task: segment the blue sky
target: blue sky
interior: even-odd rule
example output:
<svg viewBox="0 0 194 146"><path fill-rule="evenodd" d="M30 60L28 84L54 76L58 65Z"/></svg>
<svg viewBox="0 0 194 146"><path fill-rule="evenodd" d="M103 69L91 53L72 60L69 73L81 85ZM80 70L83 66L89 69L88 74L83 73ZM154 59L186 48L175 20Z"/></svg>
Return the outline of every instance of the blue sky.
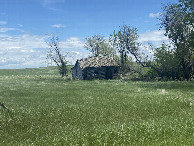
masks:
<svg viewBox="0 0 194 146"><path fill-rule="evenodd" d="M177 2L176 0L1 0L0 3L0 68L19 68L38 67L47 66L46 56L47 46L45 42L52 33L60 37L61 47L65 52L69 52L69 56L68 59L70 63L74 64L75 60L88 56L88 52L84 48L85 38L98 34L107 37L115 30L118 30L123 24L130 25L137 28L140 36L139 42L143 42L150 41L157 45L158 45L162 42L167 40L167 38L163 36L163 30L159 30L159 22L158 18L161 11L162 3Z"/></svg>

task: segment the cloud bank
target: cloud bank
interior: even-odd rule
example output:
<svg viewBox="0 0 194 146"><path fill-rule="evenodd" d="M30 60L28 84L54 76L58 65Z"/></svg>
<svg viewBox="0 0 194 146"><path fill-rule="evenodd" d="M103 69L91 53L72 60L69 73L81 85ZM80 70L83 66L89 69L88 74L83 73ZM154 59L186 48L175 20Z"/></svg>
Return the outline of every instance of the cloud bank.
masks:
<svg viewBox="0 0 194 146"><path fill-rule="evenodd" d="M1 69L6 68L21 68L36 67L40 67L47 66L47 62L46 57L48 49L48 44L47 46L46 40L50 37L48 36L42 36L34 35L25 34L16 36L4 35L0 35L0 47L1 45L0 52L0 67ZM74 63L79 58L86 57L88 53L83 49L84 43L82 40L76 37L71 37L67 39L60 42L60 46L63 52L64 53L69 52L67 60L70 62L68 63Z"/></svg>
<svg viewBox="0 0 194 146"><path fill-rule="evenodd" d="M157 30L153 31L150 31L143 33L139 35L139 41L142 42L157 42L166 41L169 39L164 35L165 31L163 30Z"/></svg>

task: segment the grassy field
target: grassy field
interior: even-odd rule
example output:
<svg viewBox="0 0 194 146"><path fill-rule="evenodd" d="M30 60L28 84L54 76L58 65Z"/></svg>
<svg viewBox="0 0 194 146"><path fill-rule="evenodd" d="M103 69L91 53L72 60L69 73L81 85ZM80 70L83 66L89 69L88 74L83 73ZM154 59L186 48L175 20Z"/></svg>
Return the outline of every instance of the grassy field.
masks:
<svg viewBox="0 0 194 146"><path fill-rule="evenodd" d="M0 145L4 146L8 145L13 146L44 145L87 145L92 146L99 145L110 146L114 145L118 146L125 145L146 145L151 146L168 145L194 145L194 103L190 101L194 99L194 82L126 82L119 80L100 80L84 81L68 80L60 78L57 70L53 67L48 68L13 70L0 70L0 100L12 111L8 112L0 107Z"/></svg>

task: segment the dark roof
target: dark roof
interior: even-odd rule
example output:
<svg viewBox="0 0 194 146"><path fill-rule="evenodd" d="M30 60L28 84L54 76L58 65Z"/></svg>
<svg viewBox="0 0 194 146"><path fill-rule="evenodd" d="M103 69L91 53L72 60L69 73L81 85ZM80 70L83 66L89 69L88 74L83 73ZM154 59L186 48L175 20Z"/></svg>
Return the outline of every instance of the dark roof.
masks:
<svg viewBox="0 0 194 146"><path fill-rule="evenodd" d="M80 60L77 60L77 61L82 69L82 70L87 67L94 67L109 66L118 66L113 59L114 58L112 58L108 56L97 56L99 57L94 57L84 58Z"/></svg>

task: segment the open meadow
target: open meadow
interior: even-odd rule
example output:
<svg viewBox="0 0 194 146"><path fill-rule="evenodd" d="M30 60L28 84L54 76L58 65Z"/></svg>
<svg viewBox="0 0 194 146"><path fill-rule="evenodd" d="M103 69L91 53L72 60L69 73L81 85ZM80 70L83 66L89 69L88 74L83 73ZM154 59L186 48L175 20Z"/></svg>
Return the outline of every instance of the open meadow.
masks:
<svg viewBox="0 0 194 146"><path fill-rule="evenodd" d="M49 68L10 70L0 70L0 102L4 103L10 110L10 113L0 106L0 146L14 145L19 146L38 145L42 145L46 146L51 145L91 145L89 146L102 145L106 146L117 145L117 146L124 145L149 145L194 145L194 82L137 82L117 80L102 80L80 81L60 78L58 71L54 68Z"/></svg>

